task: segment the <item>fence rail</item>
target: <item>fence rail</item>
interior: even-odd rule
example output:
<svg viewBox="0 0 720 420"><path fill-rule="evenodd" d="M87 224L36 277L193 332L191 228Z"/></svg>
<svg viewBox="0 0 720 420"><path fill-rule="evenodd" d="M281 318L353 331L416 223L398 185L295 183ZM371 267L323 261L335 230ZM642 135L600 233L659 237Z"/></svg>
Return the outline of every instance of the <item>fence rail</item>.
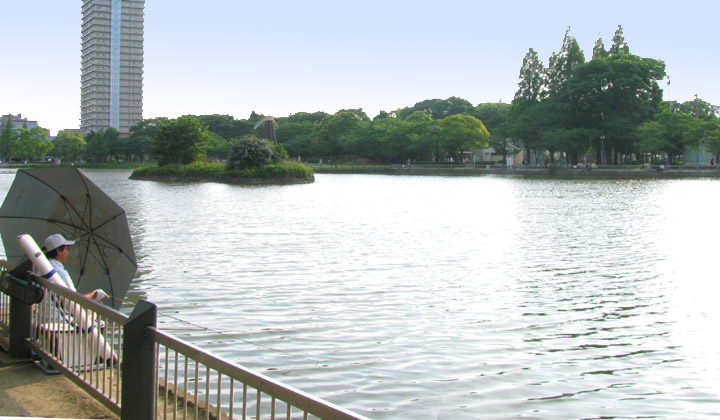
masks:
<svg viewBox="0 0 720 420"><path fill-rule="evenodd" d="M242 366L212 355L193 345L154 328L148 328L148 333L157 346L157 375L159 392L163 393L163 413L181 413L183 418L239 418L306 419L310 418L347 420L363 418L358 415L325 401L313 397L301 391Z"/></svg>
<svg viewBox="0 0 720 420"><path fill-rule="evenodd" d="M362 420L366 418L239 365L214 355L156 328L157 311L154 304L141 300L129 317L41 278L34 278L44 290L45 296L42 302L32 306L0 293L0 329L9 331L11 344L21 338L26 352L31 350L41 357L44 364L61 372L95 398L124 419L257 419L317 419Z"/></svg>

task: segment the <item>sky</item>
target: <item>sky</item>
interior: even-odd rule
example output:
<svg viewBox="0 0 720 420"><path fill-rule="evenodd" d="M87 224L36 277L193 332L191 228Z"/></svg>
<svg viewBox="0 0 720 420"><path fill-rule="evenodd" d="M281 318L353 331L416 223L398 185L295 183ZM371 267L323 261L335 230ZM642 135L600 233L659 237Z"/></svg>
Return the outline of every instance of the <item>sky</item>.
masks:
<svg viewBox="0 0 720 420"><path fill-rule="evenodd" d="M718 0L698 0L693 2L632 0L595 2L575 1L467 1L383 0L334 1L145 0L144 118L164 117L175 118L183 115L225 114L247 120L252 112L280 117L296 113L362 108L371 118L382 111L392 111L428 99L459 97L473 103L511 102L518 85L520 67L529 48L533 48L546 65L551 54L560 50L568 26L589 61L595 41L601 37L608 49L619 24L632 54L664 61L671 83L661 81L665 99L684 102L698 98L720 106L720 32L716 28L720 7ZM0 57L0 114L19 114L56 134L58 130L80 127L80 64L81 0L0 0L0 34L4 47Z"/></svg>

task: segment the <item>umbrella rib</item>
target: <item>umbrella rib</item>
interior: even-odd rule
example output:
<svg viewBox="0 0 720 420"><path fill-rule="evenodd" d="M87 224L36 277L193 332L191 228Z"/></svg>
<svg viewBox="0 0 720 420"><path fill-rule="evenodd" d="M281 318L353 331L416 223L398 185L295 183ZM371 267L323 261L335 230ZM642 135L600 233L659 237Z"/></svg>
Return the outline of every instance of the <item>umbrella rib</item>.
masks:
<svg viewBox="0 0 720 420"><path fill-rule="evenodd" d="M104 270L106 275L110 278L110 273L109 268L106 261L102 256L102 252L100 246L97 242L97 236L93 235L89 235L87 242L87 247L85 256L85 260L81 266L80 278L78 281L78 287L81 281L84 269L87 260L90 256L91 252L90 247L94 247L97 254L95 254L95 258L102 266ZM110 296L114 296L114 293L112 281L109 281L108 283L111 290L109 292Z"/></svg>
<svg viewBox="0 0 720 420"><path fill-rule="evenodd" d="M86 195L87 199L86 202L86 206L84 210L85 212L89 212L90 216L90 221L92 221L92 201L90 198L90 191L88 187L88 185L84 177L81 176L80 178L85 188ZM84 221L84 216L88 213L83 213L83 219ZM90 228L92 231L92 223L90 223Z"/></svg>

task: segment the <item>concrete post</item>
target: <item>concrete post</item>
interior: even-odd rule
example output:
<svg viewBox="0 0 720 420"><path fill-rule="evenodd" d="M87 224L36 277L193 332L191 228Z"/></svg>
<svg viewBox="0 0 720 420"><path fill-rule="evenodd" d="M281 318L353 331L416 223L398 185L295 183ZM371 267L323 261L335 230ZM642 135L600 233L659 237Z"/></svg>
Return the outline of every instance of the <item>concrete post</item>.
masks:
<svg viewBox="0 0 720 420"><path fill-rule="evenodd" d="M147 327L157 327L157 307L152 303L144 300L140 300L124 326L124 335L122 369L122 377L121 420L150 420L154 419L156 407L155 396L156 392L155 373L155 364L156 358L155 353L156 345L145 332Z"/></svg>

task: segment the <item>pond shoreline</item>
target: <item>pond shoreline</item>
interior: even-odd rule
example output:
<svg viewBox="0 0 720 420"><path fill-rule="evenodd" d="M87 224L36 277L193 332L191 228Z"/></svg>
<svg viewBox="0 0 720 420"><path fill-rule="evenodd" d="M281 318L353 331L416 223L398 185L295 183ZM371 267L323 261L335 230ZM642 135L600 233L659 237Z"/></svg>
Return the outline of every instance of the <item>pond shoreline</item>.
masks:
<svg viewBox="0 0 720 420"><path fill-rule="evenodd" d="M572 168L556 169L553 174L546 168L484 168L462 167L449 167L435 168L406 166L384 167L352 167L348 168L328 166L324 167L314 167L315 173L328 174L367 174L390 175L441 176L487 176L485 175L537 178L580 179L671 179L694 178L720 178L720 170L702 168L698 170L694 168L680 169L673 168L660 171L655 169L593 169L589 170Z"/></svg>

